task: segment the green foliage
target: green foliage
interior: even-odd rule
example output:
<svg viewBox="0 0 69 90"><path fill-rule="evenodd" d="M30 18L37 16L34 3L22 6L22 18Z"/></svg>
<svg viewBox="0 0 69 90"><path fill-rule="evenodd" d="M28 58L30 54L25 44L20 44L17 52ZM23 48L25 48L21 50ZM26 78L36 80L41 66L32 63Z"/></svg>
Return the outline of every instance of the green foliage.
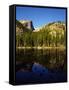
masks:
<svg viewBox="0 0 69 90"><path fill-rule="evenodd" d="M19 35L18 33L16 36L16 45L17 47L21 46L28 47L26 46L31 47L46 46L44 47L56 46L57 47L62 45L65 46L66 42L65 44L66 40L66 32L65 28L63 29L62 27L62 30L57 30L59 29L53 30L51 30L48 26L43 28L39 31L37 32L32 32L32 30L27 30L27 31L22 33L22 34ZM21 26L22 28L21 24L17 21L16 20L17 25ZM54 23L50 23L49 26L55 23L53 22ZM59 25L60 24L62 23L58 21Z"/></svg>

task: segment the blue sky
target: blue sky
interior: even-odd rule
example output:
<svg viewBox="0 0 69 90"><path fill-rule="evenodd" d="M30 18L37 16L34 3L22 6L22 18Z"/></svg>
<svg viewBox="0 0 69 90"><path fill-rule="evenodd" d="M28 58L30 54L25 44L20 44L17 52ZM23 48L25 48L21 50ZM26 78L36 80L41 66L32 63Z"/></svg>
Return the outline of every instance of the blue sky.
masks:
<svg viewBox="0 0 69 90"><path fill-rule="evenodd" d="M43 26L45 24L56 21L61 21L65 22L66 20L66 9L62 9L48 8L40 8L34 7L36 8L32 7L21 7L17 6L16 9L16 19L19 20L32 20L33 22L34 28L37 28Z"/></svg>

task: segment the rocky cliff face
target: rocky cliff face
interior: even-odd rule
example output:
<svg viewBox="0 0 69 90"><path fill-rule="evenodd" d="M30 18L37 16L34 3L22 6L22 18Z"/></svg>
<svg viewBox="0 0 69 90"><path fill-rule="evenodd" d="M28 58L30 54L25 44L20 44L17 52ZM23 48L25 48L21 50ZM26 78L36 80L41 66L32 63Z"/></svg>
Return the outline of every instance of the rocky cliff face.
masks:
<svg viewBox="0 0 69 90"><path fill-rule="evenodd" d="M65 23L61 22L56 21L58 22L53 22L45 25L33 31L33 32L37 32L45 30L47 30L47 29L51 31L58 31L56 32L61 31L62 31L66 30L66 26Z"/></svg>
<svg viewBox="0 0 69 90"><path fill-rule="evenodd" d="M30 30L33 31L34 29L32 21L24 20L19 20L21 21L16 20L16 33L18 34L22 34L20 33L26 32Z"/></svg>
<svg viewBox="0 0 69 90"><path fill-rule="evenodd" d="M19 22L25 27L31 30L35 30L34 29L32 21L24 20L20 20Z"/></svg>

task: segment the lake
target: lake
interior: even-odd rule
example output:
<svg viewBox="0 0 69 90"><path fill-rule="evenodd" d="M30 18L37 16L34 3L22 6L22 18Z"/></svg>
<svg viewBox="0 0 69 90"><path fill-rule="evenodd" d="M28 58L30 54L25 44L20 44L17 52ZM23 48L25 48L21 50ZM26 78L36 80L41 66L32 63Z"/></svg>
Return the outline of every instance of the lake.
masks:
<svg viewBox="0 0 69 90"><path fill-rule="evenodd" d="M16 52L16 81L18 84L20 83L24 84L22 83L26 84L25 83L27 84L28 83L48 83L59 82L63 82L67 81L67 70L66 66L67 68L66 54L66 50L64 49L58 49L52 48L54 49L17 49Z"/></svg>

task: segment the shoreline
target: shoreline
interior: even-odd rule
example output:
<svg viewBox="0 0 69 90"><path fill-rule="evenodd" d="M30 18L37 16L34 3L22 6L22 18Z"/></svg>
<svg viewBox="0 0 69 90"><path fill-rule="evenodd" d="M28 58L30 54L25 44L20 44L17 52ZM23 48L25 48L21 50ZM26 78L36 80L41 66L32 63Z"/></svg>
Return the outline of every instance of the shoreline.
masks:
<svg viewBox="0 0 69 90"><path fill-rule="evenodd" d="M58 47L41 47L37 46L39 47L16 47L16 49L64 49L66 48L62 46Z"/></svg>

